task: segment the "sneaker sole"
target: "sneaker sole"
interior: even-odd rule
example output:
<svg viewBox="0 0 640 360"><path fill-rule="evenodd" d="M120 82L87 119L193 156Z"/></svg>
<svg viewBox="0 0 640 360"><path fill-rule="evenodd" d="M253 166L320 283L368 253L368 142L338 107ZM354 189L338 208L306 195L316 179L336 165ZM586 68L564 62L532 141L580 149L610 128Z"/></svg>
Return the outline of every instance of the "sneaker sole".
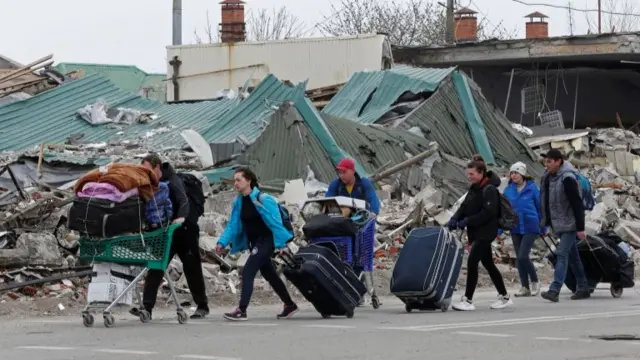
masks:
<svg viewBox="0 0 640 360"><path fill-rule="evenodd" d="M451 308L455 311L465 312L463 311L474 311L475 309L476 308L472 309L460 309L453 307Z"/></svg>
<svg viewBox="0 0 640 360"><path fill-rule="evenodd" d="M235 318L223 315L223 318L229 321L239 322L242 321L246 321L249 319L247 318Z"/></svg>
<svg viewBox="0 0 640 360"><path fill-rule="evenodd" d="M507 303L507 304L495 306L490 306L490 309L497 310L504 309L509 307L513 305L513 303Z"/></svg>
<svg viewBox="0 0 640 360"><path fill-rule="evenodd" d="M298 313L299 309L295 309L297 310L293 311L286 316L277 316L277 319L287 319L291 317L297 313Z"/></svg>

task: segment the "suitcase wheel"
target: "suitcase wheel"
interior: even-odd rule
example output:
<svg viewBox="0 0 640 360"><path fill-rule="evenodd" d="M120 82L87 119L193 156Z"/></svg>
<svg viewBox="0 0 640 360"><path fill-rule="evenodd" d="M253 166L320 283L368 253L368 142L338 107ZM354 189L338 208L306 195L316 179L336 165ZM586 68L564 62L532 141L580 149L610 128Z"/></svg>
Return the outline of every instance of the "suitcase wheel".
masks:
<svg viewBox="0 0 640 360"><path fill-rule="evenodd" d="M346 317L350 319L354 317L354 313L355 312L351 311L347 313L346 316Z"/></svg>
<svg viewBox="0 0 640 360"><path fill-rule="evenodd" d="M372 307L375 309L378 309L380 307L380 303L378 297L374 295L371 299L372 303Z"/></svg>
<svg viewBox="0 0 640 360"><path fill-rule="evenodd" d="M613 297L614 298L619 298L622 296L624 289L621 287L617 287L613 285L611 285L610 290L611 294Z"/></svg>
<svg viewBox="0 0 640 360"><path fill-rule="evenodd" d="M331 318L331 315L327 314L321 314L322 318L327 319Z"/></svg>
<svg viewBox="0 0 640 360"><path fill-rule="evenodd" d="M405 310L407 313L411 313L413 309L410 305L406 304L405 306Z"/></svg>

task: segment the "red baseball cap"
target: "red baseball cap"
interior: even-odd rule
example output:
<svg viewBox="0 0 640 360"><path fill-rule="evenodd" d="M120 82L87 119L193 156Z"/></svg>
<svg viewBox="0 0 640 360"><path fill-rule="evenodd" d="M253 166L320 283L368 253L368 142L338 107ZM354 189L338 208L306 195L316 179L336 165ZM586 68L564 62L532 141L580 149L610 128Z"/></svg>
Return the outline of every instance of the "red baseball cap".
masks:
<svg viewBox="0 0 640 360"><path fill-rule="evenodd" d="M355 170L355 163L353 160L346 158L342 160L341 160L337 166L336 169L339 170Z"/></svg>

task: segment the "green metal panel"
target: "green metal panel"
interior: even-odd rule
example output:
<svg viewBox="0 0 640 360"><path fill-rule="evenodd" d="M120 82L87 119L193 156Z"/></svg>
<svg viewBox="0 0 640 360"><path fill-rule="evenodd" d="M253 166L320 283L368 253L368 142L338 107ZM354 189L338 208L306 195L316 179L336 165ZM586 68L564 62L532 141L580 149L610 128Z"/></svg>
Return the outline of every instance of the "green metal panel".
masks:
<svg viewBox="0 0 640 360"><path fill-rule="evenodd" d="M148 92L148 99L166 102L166 74L148 73L135 66L127 65L94 64L88 63L60 63L55 66L56 70L64 74L76 71L82 71L87 75L96 74L100 75L108 79L116 86L123 90L140 95L143 88L152 88L153 90Z"/></svg>
<svg viewBox="0 0 640 360"><path fill-rule="evenodd" d="M201 134L207 141L220 143L231 142L241 135L245 137L250 141L255 140L262 132L268 124L265 120L269 118L285 101L292 101L298 96L303 96L305 92L306 82L301 83L294 87L290 87L285 85L277 78L273 75L268 75L261 82L251 93L247 98L243 100L235 107L215 122L210 124Z"/></svg>
<svg viewBox="0 0 640 360"><path fill-rule="evenodd" d="M82 142L104 142L115 135L124 139L139 139L159 148L182 147L186 144L179 134L180 130L190 128L200 132L228 112L235 104L233 100L212 101L189 104L166 104L146 99L119 89L108 80L98 75L88 75L80 79L70 81L58 87L28 99L0 106L0 130L3 140L0 144L0 151L21 150L37 146L42 143L61 144L72 134L84 134ZM87 105L94 103L100 99L104 100L112 108L122 107L154 112L159 118L148 124L135 124L128 126L92 125L77 116L77 111ZM152 132L163 128L168 131L152 135Z"/></svg>
<svg viewBox="0 0 640 360"><path fill-rule="evenodd" d="M395 108L395 104L402 95L406 93L434 92L440 83L450 75L456 68L435 69L417 68L402 66L387 71L355 73L345 86L330 102L323 110L323 113L348 119L367 124L372 124L376 122L384 115Z"/></svg>
<svg viewBox="0 0 640 360"><path fill-rule="evenodd" d="M468 125L469 131L473 139L476 148L478 152L488 164L496 164L492 149L486 133L483 121L477 109L472 92L466 77L463 73L456 71L453 75L453 81L459 96L465 114L465 118Z"/></svg>

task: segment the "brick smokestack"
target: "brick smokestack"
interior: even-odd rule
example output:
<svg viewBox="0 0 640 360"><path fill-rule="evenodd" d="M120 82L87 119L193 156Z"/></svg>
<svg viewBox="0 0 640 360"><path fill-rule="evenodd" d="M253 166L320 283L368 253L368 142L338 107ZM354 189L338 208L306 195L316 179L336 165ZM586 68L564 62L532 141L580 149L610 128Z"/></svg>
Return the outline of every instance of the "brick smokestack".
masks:
<svg viewBox="0 0 640 360"><path fill-rule="evenodd" d="M547 16L539 12L534 12L524 17L530 19L526 24L526 39L541 39L548 38L549 34L548 27Z"/></svg>
<svg viewBox="0 0 640 360"><path fill-rule="evenodd" d="M478 27L477 12L467 8L462 7L454 13L455 37L456 42L474 42L478 40Z"/></svg>
<svg viewBox="0 0 640 360"><path fill-rule="evenodd" d="M244 6L245 2L240 0L225 0L221 2L221 14L220 33L222 43L227 43L244 42L246 39L246 32L245 13Z"/></svg>

